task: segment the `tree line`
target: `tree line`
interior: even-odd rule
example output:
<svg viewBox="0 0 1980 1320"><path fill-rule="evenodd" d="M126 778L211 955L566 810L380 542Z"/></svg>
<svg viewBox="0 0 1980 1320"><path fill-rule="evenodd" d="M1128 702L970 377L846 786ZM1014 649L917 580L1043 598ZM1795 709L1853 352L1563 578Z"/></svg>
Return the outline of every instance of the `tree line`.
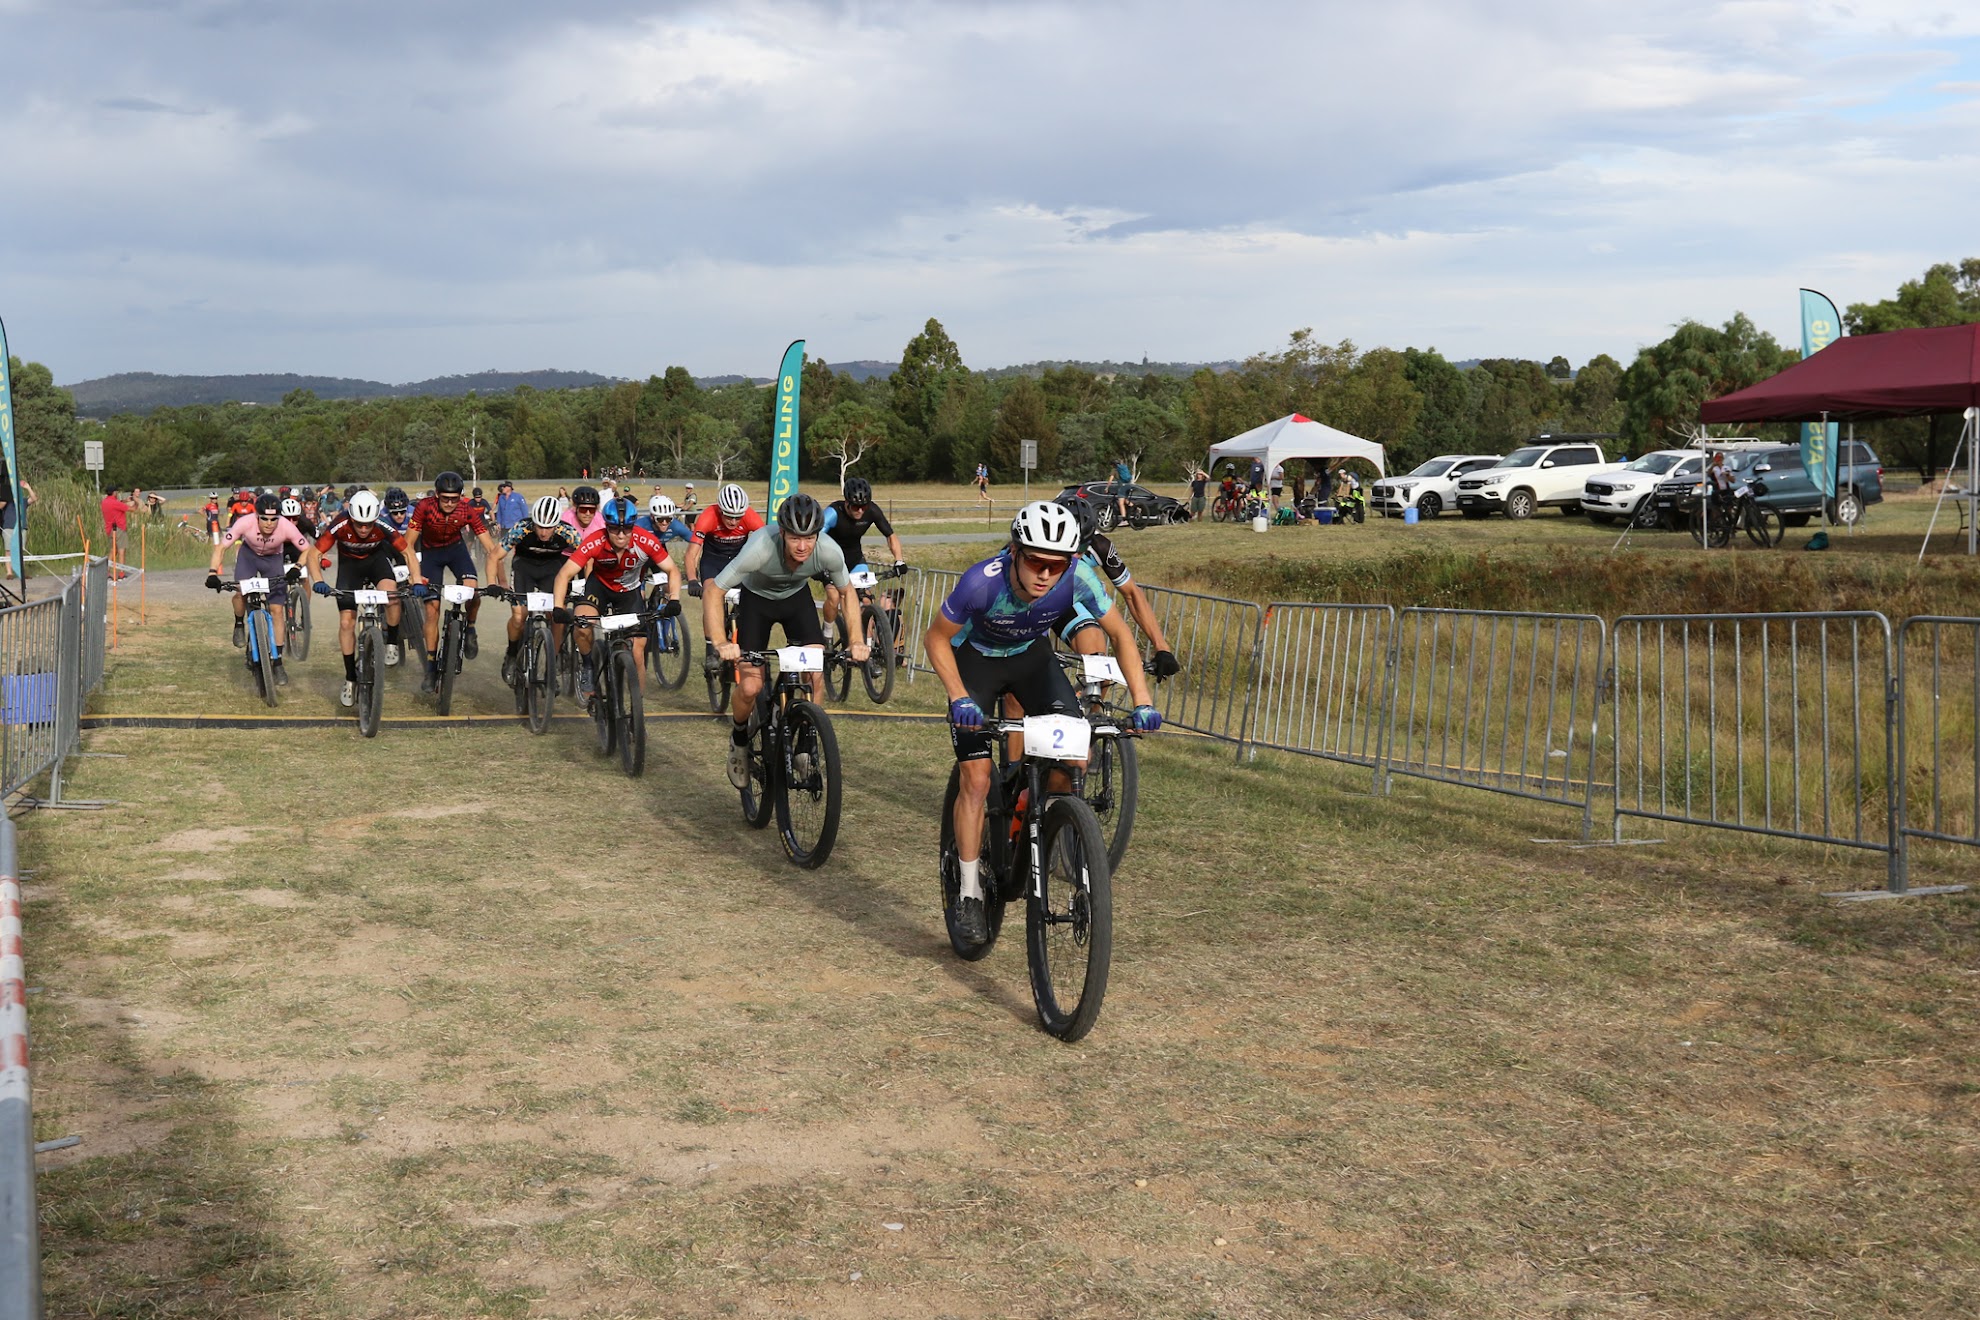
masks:
<svg viewBox="0 0 1980 1320"><path fill-rule="evenodd" d="M1539 433L1616 432L1630 454L1681 443L1703 400L1761 381L1799 358L1740 313L1718 328L1688 320L1625 367L1606 353L1581 364L1493 358L1462 369L1432 348L1362 348L1297 329L1281 348L1259 353L1228 369L1095 371L1079 364L1039 365L1034 372L974 371L935 318L908 342L895 372L862 380L808 360L801 392L802 477L831 485L853 469L877 481L960 481L986 462L997 480L1017 480L1023 441L1037 441L1040 478L1091 479L1124 458L1149 480L1181 480L1214 442L1295 411L1384 445L1392 472L1442 452L1503 452ZM194 405L118 415L101 424L76 419L74 400L41 363L13 363L16 417L22 469L31 480L79 473L85 436L105 442L105 480L123 487L213 487L309 480L421 483L448 467L482 480L554 477L621 467L658 478L757 479L767 474L775 390L745 382L704 387L681 365L642 381L452 397L327 400L297 389L274 405ZM1980 321L1980 258L1935 266L1881 302L1850 305L1845 318L1850 334ZM1933 471L1948 458L1957 423L1907 418L1859 428L1889 463ZM1786 439L1790 427L1757 429Z"/></svg>

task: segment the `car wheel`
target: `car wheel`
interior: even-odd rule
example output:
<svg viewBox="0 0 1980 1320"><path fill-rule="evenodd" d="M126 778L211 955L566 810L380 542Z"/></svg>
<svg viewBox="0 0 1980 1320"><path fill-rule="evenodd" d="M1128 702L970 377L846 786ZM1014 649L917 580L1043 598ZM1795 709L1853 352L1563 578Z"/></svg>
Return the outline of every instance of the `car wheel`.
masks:
<svg viewBox="0 0 1980 1320"><path fill-rule="evenodd" d="M1631 525L1639 529L1649 529L1660 525L1661 517L1652 497L1646 496L1636 506L1631 516Z"/></svg>
<svg viewBox="0 0 1980 1320"><path fill-rule="evenodd" d="M1437 517L1443 509L1440 497L1434 493L1427 492L1418 499L1417 506L1419 514L1419 519L1431 519Z"/></svg>
<svg viewBox="0 0 1980 1320"><path fill-rule="evenodd" d="M1832 524L1843 526L1854 526L1862 519L1863 505L1860 497L1854 490L1844 490L1829 502L1828 517Z"/></svg>
<svg viewBox="0 0 1980 1320"><path fill-rule="evenodd" d="M1509 492L1505 504L1505 511L1508 518L1515 520L1525 520L1531 518L1536 510L1536 501L1532 492L1522 488Z"/></svg>

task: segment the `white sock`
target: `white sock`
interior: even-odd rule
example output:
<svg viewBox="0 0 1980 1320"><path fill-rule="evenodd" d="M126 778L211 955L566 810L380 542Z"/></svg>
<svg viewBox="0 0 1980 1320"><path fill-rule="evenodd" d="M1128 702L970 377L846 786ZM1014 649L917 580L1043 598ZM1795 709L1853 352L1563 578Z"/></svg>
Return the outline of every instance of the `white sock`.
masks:
<svg viewBox="0 0 1980 1320"><path fill-rule="evenodd" d="M959 893L961 898L981 900L982 895L981 883L978 874L981 858L972 860L959 860Z"/></svg>

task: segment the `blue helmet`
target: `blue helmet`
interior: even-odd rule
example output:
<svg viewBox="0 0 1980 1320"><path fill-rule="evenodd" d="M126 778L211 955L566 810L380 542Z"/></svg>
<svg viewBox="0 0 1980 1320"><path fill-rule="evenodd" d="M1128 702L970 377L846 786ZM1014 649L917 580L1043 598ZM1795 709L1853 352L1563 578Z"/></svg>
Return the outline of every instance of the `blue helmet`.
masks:
<svg viewBox="0 0 1980 1320"><path fill-rule="evenodd" d="M637 506L628 498L615 498L604 503L600 511L600 515L606 528L626 528L634 526L638 513Z"/></svg>

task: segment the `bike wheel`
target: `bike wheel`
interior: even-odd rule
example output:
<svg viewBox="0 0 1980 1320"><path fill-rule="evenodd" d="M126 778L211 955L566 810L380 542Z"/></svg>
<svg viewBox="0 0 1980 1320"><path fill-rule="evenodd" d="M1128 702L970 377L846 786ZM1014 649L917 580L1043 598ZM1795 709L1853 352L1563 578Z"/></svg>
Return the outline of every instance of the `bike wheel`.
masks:
<svg viewBox="0 0 1980 1320"><path fill-rule="evenodd" d="M520 660L524 664L525 704L528 726L533 734L543 734L549 726L555 701L556 687L552 665L553 657L547 630L537 626L530 631Z"/></svg>
<svg viewBox="0 0 1980 1320"><path fill-rule="evenodd" d="M552 681L561 685L563 697L574 700L576 696L581 659L576 648L574 627L566 626L563 643L557 650L558 670Z"/></svg>
<svg viewBox="0 0 1980 1320"><path fill-rule="evenodd" d="M381 678L384 666L384 638L377 628L367 628L359 638L356 659L355 704L360 734L367 738L376 736L382 711L383 684Z"/></svg>
<svg viewBox="0 0 1980 1320"><path fill-rule="evenodd" d="M616 680L612 672L612 658L602 644L594 643L594 658L596 666L593 697L590 704L598 755L609 755L615 750L618 727Z"/></svg>
<svg viewBox="0 0 1980 1320"><path fill-rule="evenodd" d="M815 869L828 860L837 836L841 802L841 775L838 747L829 716L811 701L793 702L787 710L776 806L779 828L787 855L800 867Z"/></svg>
<svg viewBox="0 0 1980 1320"><path fill-rule="evenodd" d="M668 690L679 690L684 684L688 673L689 653L689 639L684 615L662 621L661 634L670 640L670 645L662 647L651 642L654 673L658 681Z"/></svg>
<svg viewBox="0 0 1980 1320"><path fill-rule="evenodd" d="M622 649L614 657L614 704L617 723L617 738L621 767L626 776L636 778L642 774L646 748L642 693L638 666L630 649Z"/></svg>
<svg viewBox="0 0 1980 1320"><path fill-rule="evenodd" d="M740 790L741 804L746 823L752 828L760 829L767 825L772 815L775 766L771 721L768 712L759 706L760 723L747 748L748 769L746 786Z"/></svg>
<svg viewBox="0 0 1980 1320"><path fill-rule="evenodd" d="M270 708L280 704L274 674L273 617L266 609L257 609L249 613L250 644L253 648L260 677L264 701Z"/></svg>
<svg viewBox="0 0 1980 1320"><path fill-rule="evenodd" d="M991 830L987 811L979 853L986 917L987 938L980 943L966 940L958 933L956 921L959 899L959 877L953 807L959 794L959 767L953 767L942 804L939 861L938 866L944 922L953 951L965 961L978 961L990 952L1000 932L1006 904L999 894L995 875L985 874L992 869Z"/></svg>
<svg viewBox="0 0 1980 1320"><path fill-rule="evenodd" d="M1744 519L1744 529L1750 541L1760 548L1772 548L1778 545L1785 535L1785 524L1781 513L1776 509L1760 506L1749 506Z"/></svg>
<svg viewBox="0 0 1980 1320"><path fill-rule="evenodd" d="M1107 857L1110 873L1117 874L1131 837L1138 797L1138 755L1135 739L1126 737L1105 736L1094 739L1083 784L1082 796L1092 810L1107 841Z"/></svg>
<svg viewBox="0 0 1980 1320"><path fill-rule="evenodd" d="M312 634L311 592L297 584L291 584L289 593L291 600L289 643L289 656L299 661L306 660L309 654Z"/></svg>
<svg viewBox="0 0 1980 1320"><path fill-rule="evenodd" d="M869 698L877 705L884 705L891 696L895 680L892 629L885 612L867 604L862 610L866 641L870 649L868 661L861 667L861 676Z"/></svg>
<svg viewBox="0 0 1980 1320"><path fill-rule="evenodd" d="M834 702L844 702L850 694L853 664L849 662L828 661L823 677L826 694ZM834 649L844 651L849 644L849 638L842 618L837 626L835 638ZM851 608L849 604L842 602L842 608Z"/></svg>
<svg viewBox="0 0 1980 1320"><path fill-rule="evenodd" d="M1059 796L1047 802L1042 839L1043 871L1027 904L1027 957L1033 994L1041 1025L1049 1033L1070 1043L1084 1037L1098 1019L1111 964L1111 888L1104 841L1091 809L1079 798Z"/></svg>
<svg viewBox="0 0 1980 1320"><path fill-rule="evenodd" d="M450 615L443 620L441 635L440 667L437 698L437 711L443 716L450 715L458 650L460 644L459 627L455 618Z"/></svg>

